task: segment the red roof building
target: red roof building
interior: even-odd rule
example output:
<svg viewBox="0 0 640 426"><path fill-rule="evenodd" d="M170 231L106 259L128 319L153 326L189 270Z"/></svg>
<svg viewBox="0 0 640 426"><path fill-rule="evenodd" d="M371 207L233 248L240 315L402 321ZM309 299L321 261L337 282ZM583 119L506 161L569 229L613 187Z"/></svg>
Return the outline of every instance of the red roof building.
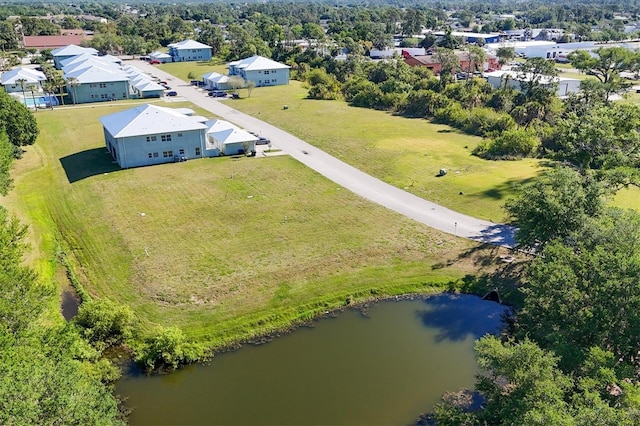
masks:
<svg viewBox="0 0 640 426"><path fill-rule="evenodd" d="M48 49L54 49L70 45L80 45L83 40L88 39L84 34L75 34L71 35L40 36L24 36L23 43L25 48Z"/></svg>
<svg viewBox="0 0 640 426"><path fill-rule="evenodd" d="M404 62L411 66L423 66L429 68L437 75L442 71L442 64L437 59L437 55L412 55L403 49L402 53L404 60ZM486 59L483 65L477 67L484 71L493 71L501 69L501 65L499 63L499 59L497 56L490 54L486 54ZM460 70L465 71L468 69L474 70L476 67L472 62L470 69L469 66L468 54L465 52L456 52L460 65Z"/></svg>

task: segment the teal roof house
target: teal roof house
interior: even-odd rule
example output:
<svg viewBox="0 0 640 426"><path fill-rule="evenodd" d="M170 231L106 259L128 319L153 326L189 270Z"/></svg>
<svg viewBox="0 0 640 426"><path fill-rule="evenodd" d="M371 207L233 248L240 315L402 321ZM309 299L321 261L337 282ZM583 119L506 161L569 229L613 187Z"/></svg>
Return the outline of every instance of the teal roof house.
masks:
<svg viewBox="0 0 640 426"><path fill-rule="evenodd" d="M228 63L229 72L229 76L240 76L246 81L253 81L256 87L280 85L284 85L289 84L289 68L291 67L261 56L255 55L254 56L241 60Z"/></svg>
<svg viewBox="0 0 640 426"><path fill-rule="evenodd" d="M220 153L214 148L207 149L206 136L207 126L201 122L203 118L184 115L183 111L146 104L105 116L99 119L103 126L106 147L116 162L123 168L146 166L208 156L216 156Z"/></svg>
<svg viewBox="0 0 640 426"><path fill-rule="evenodd" d="M209 61L212 57L212 47L193 40L185 40L177 43L169 44L169 54L172 58L173 62L194 61Z"/></svg>
<svg viewBox="0 0 640 426"><path fill-rule="evenodd" d="M208 148L218 150L223 155L238 155L247 154L251 152L255 152L255 146L259 138L229 122L222 120L214 119L207 122L207 144Z"/></svg>
<svg viewBox="0 0 640 426"><path fill-rule="evenodd" d="M13 92L17 93L34 88L36 92L43 92L42 83L47 80L43 72L28 68L16 68L9 71L3 72L0 76L0 84L4 87L6 92Z"/></svg>

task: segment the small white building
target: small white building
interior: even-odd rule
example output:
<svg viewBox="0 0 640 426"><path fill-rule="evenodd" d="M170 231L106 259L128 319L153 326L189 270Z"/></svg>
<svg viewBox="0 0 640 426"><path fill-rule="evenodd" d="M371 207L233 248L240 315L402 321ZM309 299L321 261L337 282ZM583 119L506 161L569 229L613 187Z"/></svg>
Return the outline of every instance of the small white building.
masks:
<svg viewBox="0 0 640 426"><path fill-rule="evenodd" d="M229 82L229 77L216 72L212 72L203 75L202 77L206 89L227 90L231 89Z"/></svg>
<svg viewBox="0 0 640 426"><path fill-rule="evenodd" d="M280 85L285 85L289 84L289 66L255 54L254 56L237 61L228 63L229 71L229 76L240 76L246 81L253 81L256 87Z"/></svg>
<svg viewBox="0 0 640 426"><path fill-rule="evenodd" d="M484 73L484 76L489 84L496 88L504 87L505 85L520 90L521 88L521 82L529 81L533 75L529 74L518 73L517 71L509 71L502 70L492 72ZM560 97L564 97L572 93L577 93L580 89L580 80L571 78L546 76L541 79L540 84L545 85L557 83L557 89L556 94Z"/></svg>
<svg viewBox="0 0 640 426"><path fill-rule="evenodd" d="M237 155L246 154L251 152L255 152L256 143L260 138L240 128L229 122L222 120L214 119L207 122L207 148L217 150L223 155Z"/></svg>
<svg viewBox="0 0 640 426"><path fill-rule="evenodd" d="M172 62L172 58L169 54L162 52L156 51L149 54L149 60L151 61L155 60L160 62L163 63Z"/></svg>
<svg viewBox="0 0 640 426"><path fill-rule="evenodd" d="M46 76L42 72L29 68L16 68L0 74L0 84L4 87L7 92L20 92L24 90L30 90L34 88L36 92L43 92L42 84L46 80Z"/></svg>

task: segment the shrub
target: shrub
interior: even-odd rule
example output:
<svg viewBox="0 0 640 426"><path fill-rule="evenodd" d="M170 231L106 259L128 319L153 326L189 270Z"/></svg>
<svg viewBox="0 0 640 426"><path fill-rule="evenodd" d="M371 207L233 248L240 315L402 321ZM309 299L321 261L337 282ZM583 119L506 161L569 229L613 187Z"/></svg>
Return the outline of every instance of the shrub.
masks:
<svg viewBox="0 0 640 426"><path fill-rule="evenodd" d="M540 140L535 134L528 130L523 128L514 128L503 133L490 141L484 141L474 149L473 154L483 158L494 159L509 159L526 157L532 155L540 144Z"/></svg>
<svg viewBox="0 0 640 426"><path fill-rule="evenodd" d="M77 315L74 320L82 329L83 336L91 343L102 348L121 343L131 337L134 318L132 310L126 306L119 306L107 300L90 300L81 304Z"/></svg>
<svg viewBox="0 0 640 426"><path fill-rule="evenodd" d="M161 328L138 349L135 357L136 361L141 363L149 370L164 368L174 369L181 365L190 363L206 359L208 354L206 349L203 345L189 342L187 342L181 329L174 327Z"/></svg>
<svg viewBox="0 0 640 426"><path fill-rule="evenodd" d="M441 94L431 90L418 90L420 91L411 92L403 102L402 104L398 106L398 111L402 114L409 117L432 117L437 109L441 109L450 105L452 101Z"/></svg>
<svg viewBox="0 0 640 426"><path fill-rule="evenodd" d="M468 125L470 117L470 111L466 110L457 102L451 100L451 103L445 107L436 110L434 115L435 120L440 123L447 124L460 129L464 128Z"/></svg>
<svg viewBox="0 0 640 426"><path fill-rule="evenodd" d="M472 110L469 116L468 122L464 128L464 132L481 136L485 136L506 131L514 128L516 124L514 119L509 114L497 112L490 108L479 107Z"/></svg>

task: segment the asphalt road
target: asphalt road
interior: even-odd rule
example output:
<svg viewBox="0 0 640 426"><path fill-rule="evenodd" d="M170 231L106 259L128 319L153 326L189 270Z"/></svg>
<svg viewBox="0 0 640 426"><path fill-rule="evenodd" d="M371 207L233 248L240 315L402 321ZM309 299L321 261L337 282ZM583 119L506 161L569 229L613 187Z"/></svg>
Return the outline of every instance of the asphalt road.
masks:
<svg viewBox="0 0 640 426"><path fill-rule="evenodd" d="M282 130L256 118L240 112L219 101L219 98L212 98L183 81L178 79L143 61L131 61L133 65L166 81L179 96L220 117L248 130L255 132L270 139L273 145L312 169L341 186L369 200L438 230L460 237L506 247L513 247L515 243L514 235L515 228L482 220L456 212L392 186L353 167L298 138Z"/></svg>

